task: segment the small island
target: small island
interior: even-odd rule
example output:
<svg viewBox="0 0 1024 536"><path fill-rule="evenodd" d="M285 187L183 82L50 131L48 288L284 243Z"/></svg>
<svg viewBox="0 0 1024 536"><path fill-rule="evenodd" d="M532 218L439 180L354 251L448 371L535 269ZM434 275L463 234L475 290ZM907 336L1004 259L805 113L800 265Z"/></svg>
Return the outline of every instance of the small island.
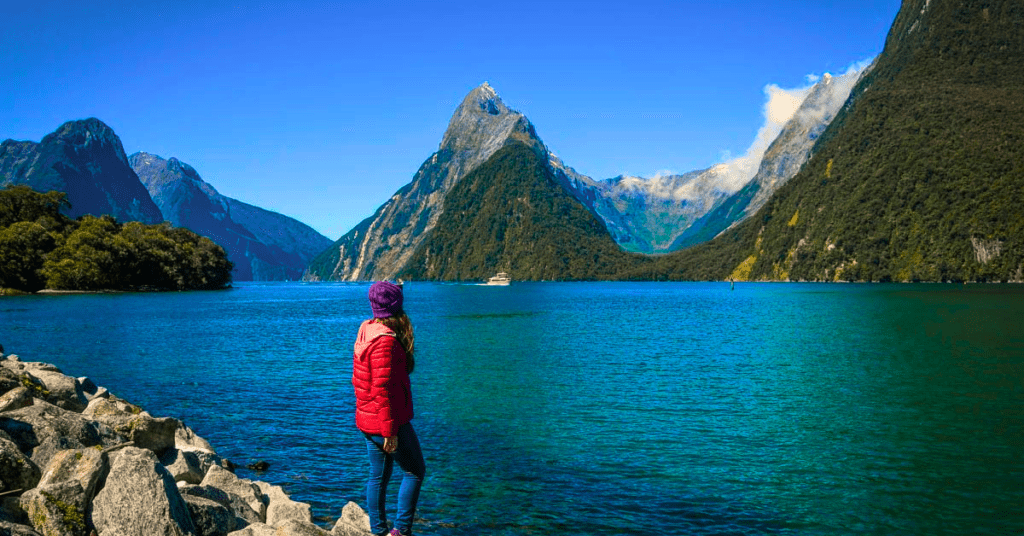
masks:
<svg viewBox="0 0 1024 536"><path fill-rule="evenodd" d="M86 215L74 220L63 214L61 210L70 206L65 193L56 191L40 193L23 184L0 189L0 293L33 293L46 289L57 291L167 291L223 289L230 286L232 265L223 248L187 229L173 227L167 223L152 225L135 222L120 223L114 217Z"/></svg>

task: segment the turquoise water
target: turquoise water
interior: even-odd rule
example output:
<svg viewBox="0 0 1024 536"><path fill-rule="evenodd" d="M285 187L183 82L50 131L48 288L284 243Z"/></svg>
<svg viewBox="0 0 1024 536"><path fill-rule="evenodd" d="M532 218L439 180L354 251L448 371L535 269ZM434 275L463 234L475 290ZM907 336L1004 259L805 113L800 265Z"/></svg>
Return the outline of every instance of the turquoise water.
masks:
<svg viewBox="0 0 1024 536"><path fill-rule="evenodd" d="M1005 534L1024 530L1024 288L1015 286L746 284L628 283L522 283L499 287L411 283L406 288L406 305L417 331L417 368L412 378L417 415L414 421L429 468L420 503L418 534L696 534ZM364 504L365 446L352 421L351 344L360 320L369 315L365 284L242 284L222 292L8 297L0 300L0 343L24 359L55 362L67 373L86 376L155 414L180 417L237 464L266 459L272 467L259 475L240 469L240 475L282 485L298 500L311 503L320 523L331 524L349 499Z"/></svg>

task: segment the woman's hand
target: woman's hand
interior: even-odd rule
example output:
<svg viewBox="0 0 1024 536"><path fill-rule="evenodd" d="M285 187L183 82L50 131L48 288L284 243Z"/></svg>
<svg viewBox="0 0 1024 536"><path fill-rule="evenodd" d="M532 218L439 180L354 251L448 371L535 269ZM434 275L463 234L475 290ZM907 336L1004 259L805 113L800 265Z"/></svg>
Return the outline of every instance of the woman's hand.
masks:
<svg viewBox="0 0 1024 536"><path fill-rule="evenodd" d="M392 453L396 451L398 446L398 438L397 436L398 435L384 438L383 449L386 453Z"/></svg>

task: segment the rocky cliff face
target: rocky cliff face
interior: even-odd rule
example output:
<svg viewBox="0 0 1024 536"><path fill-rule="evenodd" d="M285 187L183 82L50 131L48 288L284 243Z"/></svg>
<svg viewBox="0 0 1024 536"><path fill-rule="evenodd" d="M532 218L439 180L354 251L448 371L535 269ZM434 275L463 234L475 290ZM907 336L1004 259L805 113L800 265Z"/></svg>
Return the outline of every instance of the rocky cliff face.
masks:
<svg viewBox="0 0 1024 536"><path fill-rule="evenodd" d="M300 278L310 260L330 244L330 240L304 224L286 216L262 209L222 195L212 186L204 181L195 169L175 158L165 159L155 155L142 152L131 155L129 162L150 193L165 219L175 226L184 227L209 238L225 249L235 266L232 276L235 281L296 280Z"/></svg>
<svg viewBox="0 0 1024 536"><path fill-rule="evenodd" d="M468 94L453 115L438 150L420 166L411 183L399 190L370 217L359 224L312 261L307 278L314 280L364 280L394 278L406 264L425 237L436 225L443 211L444 198L454 184L493 155L496 151L514 139L536 148L543 147L530 123L521 113L508 109L488 83L484 83Z"/></svg>
<svg viewBox="0 0 1024 536"><path fill-rule="evenodd" d="M809 157L816 141L846 102L855 83L871 66L861 69L853 69L842 75L833 77L827 73L815 84L794 115L784 126L777 138L771 143L763 156L756 175L743 187L696 220L679 234L667 251L672 251L710 240L722 231L756 213L778 189L797 173Z"/></svg>
<svg viewBox="0 0 1024 536"><path fill-rule="evenodd" d="M5 140L0 147L0 185L25 184L38 191L58 190L67 193L71 206L66 215L74 218L85 214L100 215L109 214L121 221L137 221L153 224L164 220L159 210L129 164L120 140L111 128L96 118L69 121L38 143L23 141Z"/></svg>

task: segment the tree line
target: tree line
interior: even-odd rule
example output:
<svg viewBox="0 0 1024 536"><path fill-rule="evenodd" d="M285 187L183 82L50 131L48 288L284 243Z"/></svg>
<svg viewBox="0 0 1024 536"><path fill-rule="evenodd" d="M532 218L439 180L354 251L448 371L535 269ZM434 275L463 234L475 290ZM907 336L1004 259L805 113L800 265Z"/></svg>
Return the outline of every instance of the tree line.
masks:
<svg viewBox="0 0 1024 536"><path fill-rule="evenodd" d="M70 207L66 194L58 191L38 192L23 184L0 189L0 288L34 292L44 289L65 290L192 290L225 288L230 285L233 265L222 248L210 240L184 228L176 228L167 223L150 225L134 222L119 223L114 217L85 215L73 221L60 211Z"/></svg>

